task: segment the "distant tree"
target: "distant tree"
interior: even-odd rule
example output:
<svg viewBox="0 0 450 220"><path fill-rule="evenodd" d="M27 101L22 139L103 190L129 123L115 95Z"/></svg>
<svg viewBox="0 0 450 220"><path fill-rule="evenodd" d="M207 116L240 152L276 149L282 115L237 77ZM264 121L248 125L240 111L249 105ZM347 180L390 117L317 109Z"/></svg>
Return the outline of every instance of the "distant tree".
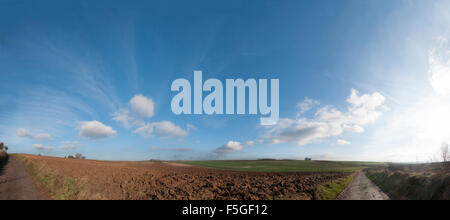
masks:
<svg viewBox="0 0 450 220"><path fill-rule="evenodd" d="M8 151L9 148L6 146L4 147L5 151Z"/></svg>
<svg viewBox="0 0 450 220"><path fill-rule="evenodd" d="M449 146L448 144L444 142L443 144L442 142L441 151L441 155L443 162L447 162L449 157Z"/></svg>
<svg viewBox="0 0 450 220"><path fill-rule="evenodd" d="M307 157L306 156L305 161L311 161L312 159Z"/></svg>
<svg viewBox="0 0 450 220"><path fill-rule="evenodd" d="M71 159L75 159L75 157L71 155L70 155L66 158Z"/></svg>
<svg viewBox="0 0 450 220"><path fill-rule="evenodd" d="M83 154L78 153L75 155L76 160L77 159L85 159L87 158L82 155Z"/></svg>
<svg viewBox="0 0 450 220"><path fill-rule="evenodd" d="M3 150L4 148L4 143L2 142L0 142L0 150Z"/></svg>

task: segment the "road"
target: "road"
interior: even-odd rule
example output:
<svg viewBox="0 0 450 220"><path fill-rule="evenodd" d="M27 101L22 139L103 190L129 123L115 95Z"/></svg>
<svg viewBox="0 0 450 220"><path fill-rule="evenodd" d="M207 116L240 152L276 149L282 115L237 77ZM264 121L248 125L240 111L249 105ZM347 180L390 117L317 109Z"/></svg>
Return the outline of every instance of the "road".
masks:
<svg viewBox="0 0 450 220"><path fill-rule="evenodd" d="M10 156L9 162L0 171L0 200L45 200L46 198L43 194L38 191L31 178L25 170L21 162L13 156Z"/></svg>
<svg viewBox="0 0 450 220"><path fill-rule="evenodd" d="M366 176L363 171L359 171L352 180L347 187L341 194L337 199L344 200L389 200L389 197L382 191L370 180Z"/></svg>

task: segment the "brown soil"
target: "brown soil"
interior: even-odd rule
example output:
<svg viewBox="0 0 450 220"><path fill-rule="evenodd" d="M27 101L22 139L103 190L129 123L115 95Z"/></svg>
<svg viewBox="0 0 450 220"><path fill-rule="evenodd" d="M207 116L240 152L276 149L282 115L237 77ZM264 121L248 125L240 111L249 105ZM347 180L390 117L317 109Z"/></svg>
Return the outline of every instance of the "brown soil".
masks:
<svg viewBox="0 0 450 220"><path fill-rule="evenodd" d="M306 200L313 199L314 191L317 185L348 175L344 173L267 173L245 172L225 171L193 166L183 166L159 162L113 162L56 158L26 155L22 155L30 162L38 166L43 166L65 177L74 179L77 183L82 184L82 190L79 194L78 199L121 199L144 200L150 199L163 200L204 200L209 199L222 200L226 199L239 200L284 199L299 199Z"/></svg>

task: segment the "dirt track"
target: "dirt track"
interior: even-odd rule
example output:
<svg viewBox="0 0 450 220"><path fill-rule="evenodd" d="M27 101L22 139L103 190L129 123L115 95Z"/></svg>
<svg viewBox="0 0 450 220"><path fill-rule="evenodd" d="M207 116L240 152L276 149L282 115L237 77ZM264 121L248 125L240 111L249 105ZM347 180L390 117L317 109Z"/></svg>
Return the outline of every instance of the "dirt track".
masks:
<svg viewBox="0 0 450 220"><path fill-rule="evenodd" d="M377 187L374 183L370 181L362 171L359 171L344 191L337 199L344 200L389 200L389 197Z"/></svg>
<svg viewBox="0 0 450 220"><path fill-rule="evenodd" d="M9 161L3 169L0 169L0 200L44 200L45 198L37 189L33 183L32 179L30 177L26 172L21 162L17 160L14 156L11 156Z"/></svg>

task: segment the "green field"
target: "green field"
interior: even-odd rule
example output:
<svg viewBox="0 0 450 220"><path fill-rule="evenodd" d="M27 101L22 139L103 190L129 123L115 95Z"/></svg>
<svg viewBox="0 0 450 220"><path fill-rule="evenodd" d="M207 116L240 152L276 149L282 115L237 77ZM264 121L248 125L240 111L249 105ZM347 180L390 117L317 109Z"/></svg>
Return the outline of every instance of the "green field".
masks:
<svg viewBox="0 0 450 220"><path fill-rule="evenodd" d="M311 161L289 160L256 160L252 161L186 161L181 163L225 170L241 171L260 172L353 172L365 168L375 166L383 165L383 163L367 162L345 162L323 161Z"/></svg>

